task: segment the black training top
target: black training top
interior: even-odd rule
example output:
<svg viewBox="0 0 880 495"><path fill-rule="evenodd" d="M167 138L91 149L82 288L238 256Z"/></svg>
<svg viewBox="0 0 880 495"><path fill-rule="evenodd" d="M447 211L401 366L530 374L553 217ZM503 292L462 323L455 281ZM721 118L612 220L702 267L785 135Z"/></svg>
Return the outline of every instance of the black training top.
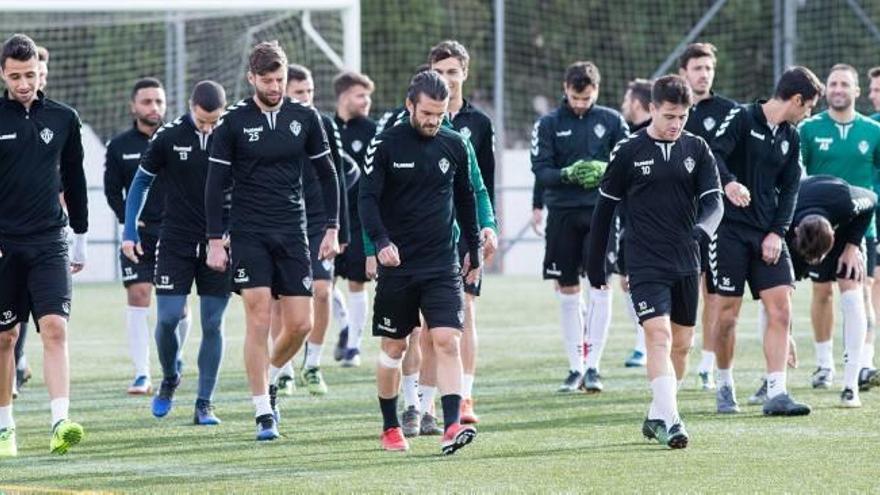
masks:
<svg viewBox="0 0 880 495"><path fill-rule="evenodd" d="M459 264L453 225L457 219L473 260L478 257L479 239L475 195L470 181L467 151L462 137L454 131L442 127L434 137L424 137L408 123L388 128L371 142L368 150L360 188L359 211L364 230L378 251L393 243L398 247L401 265L393 268L380 267L380 275L409 275L452 272L459 270Z"/></svg>
<svg viewBox="0 0 880 495"><path fill-rule="evenodd" d="M834 228L836 237L841 237L849 244L860 245L871 222L877 201L877 194L867 189L851 185L839 178L827 175L817 175L804 178L800 183L800 190L794 215L793 225L797 225L808 215L817 214L827 219ZM793 241L793 228L788 237L789 242Z"/></svg>
<svg viewBox="0 0 880 495"><path fill-rule="evenodd" d="M302 183L307 219L307 232L310 237L323 234L327 226L327 211L325 207L318 177L310 160L306 159L302 165ZM330 155L336 171L338 186L338 196L340 201L339 212L340 225L339 234L339 242L346 245L349 241L349 227L346 183L342 157L340 152L342 148L340 133L332 119L326 115L320 114L322 125L328 137L328 142L331 151Z"/></svg>
<svg viewBox="0 0 880 495"><path fill-rule="evenodd" d="M710 97L699 102L691 106L685 128L689 132L703 138L707 143L711 143L714 138L719 126L724 120L732 109L737 106L737 102L711 92Z"/></svg>
<svg viewBox="0 0 880 495"><path fill-rule="evenodd" d="M490 202L494 209L495 201L494 189L495 181L495 136L493 124L490 118L482 111L465 99L461 108L455 115L450 114L452 127L463 136L469 139L474 149L479 169L488 193Z"/></svg>
<svg viewBox="0 0 880 495"><path fill-rule="evenodd" d="M108 204L116 215L120 224L125 224L125 200L141 159L152 137L141 132L135 123L130 129L115 136L107 143L104 176L104 191ZM161 180L156 180L151 187L144 207L139 218L146 224L146 229L154 234L158 233L158 228L162 219L164 203L164 185Z"/></svg>
<svg viewBox="0 0 880 495"><path fill-rule="evenodd" d="M8 92L4 92L0 105L0 234L3 238L16 237L31 237L41 234L57 235L61 228L68 224L68 217L59 203L58 192L62 189L68 210L70 225L76 234L86 233L88 229L87 189L83 165L84 154L81 137L81 122L75 110L63 104L47 98L40 92L28 110L18 102L9 98Z"/></svg>
<svg viewBox="0 0 880 495"><path fill-rule="evenodd" d="M340 134L343 150L353 161L350 165L358 167L355 174L348 174L355 177L355 181L348 184L348 203L350 220L351 237L362 235L358 209L358 202L359 180L362 175L367 148L370 142L376 134L377 123L368 117L358 117L345 122L337 114L334 119Z"/></svg>

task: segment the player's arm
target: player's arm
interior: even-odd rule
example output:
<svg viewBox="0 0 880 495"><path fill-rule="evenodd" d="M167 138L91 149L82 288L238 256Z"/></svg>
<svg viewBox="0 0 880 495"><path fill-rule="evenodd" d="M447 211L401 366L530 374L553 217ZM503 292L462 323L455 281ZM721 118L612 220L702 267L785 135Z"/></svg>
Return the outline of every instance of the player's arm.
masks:
<svg viewBox="0 0 880 495"><path fill-rule="evenodd" d="M495 153L495 131L491 120L487 120L488 126L488 132L484 133L483 139L479 147L479 151L476 157L480 172L487 191L490 203L494 208L495 202L495 172L496 168Z"/></svg>
<svg viewBox="0 0 880 495"><path fill-rule="evenodd" d="M532 170L535 175L537 181L541 183L542 187L553 186L562 184L561 168L558 168L555 162L555 152L553 143L554 137L549 118L541 118L536 122L532 132L531 155Z"/></svg>
<svg viewBox="0 0 880 495"><path fill-rule="evenodd" d="M492 230L497 234L497 224L491 200L491 197L483 177L473 146L467 138L461 137L463 143L467 153L468 162L469 180L475 194L478 219L478 225L481 230L487 228Z"/></svg>
<svg viewBox="0 0 880 495"><path fill-rule="evenodd" d="M588 243L588 250L587 271L591 286L601 288L607 284L607 275L605 269L605 255L615 209L623 198L627 188L627 168L619 144L611 154L611 161L606 169L599 187L599 197L593 213Z"/></svg>
<svg viewBox="0 0 880 495"><path fill-rule="evenodd" d="M111 142L107 147L106 152L104 176L104 192L109 206L116 216L120 224L123 224L125 220L125 209L123 191L127 184L125 184L123 167Z"/></svg>
<svg viewBox="0 0 880 495"><path fill-rule="evenodd" d="M75 234L85 234L88 229L88 190L83 166L84 154L81 132L81 122L78 115L74 115L70 124L70 130L61 153L59 166L61 182L68 213L70 225Z"/></svg>
<svg viewBox="0 0 880 495"><path fill-rule="evenodd" d="M609 140L612 149L622 139L626 138L630 135L630 131L628 125L622 115L618 114L618 118L614 125L611 128L612 131Z"/></svg>
<svg viewBox="0 0 880 495"><path fill-rule="evenodd" d="M705 142L700 139L703 149L701 161L697 169L698 213L695 226L695 237L705 236L710 239L722 221L724 208L717 166L713 155Z"/></svg>
<svg viewBox="0 0 880 495"><path fill-rule="evenodd" d="M338 128L332 119L328 118L324 121L329 122L331 135L329 141L332 160L334 165L337 182L337 193L339 200L339 244L349 244L350 240L350 219L348 209L348 202L346 176L344 169L343 155L344 153Z"/></svg>
<svg viewBox="0 0 880 495"><path fill-rule="evenodd" d="M481 265L480 254L481 240L479 230L479 224L477 212L477 202L472 182L474 163L472 165L470 144L468 140L463 138L463 153L455 172L453 179L453 196L457 222L461 228L462 234L468 247L468 261L463 269L466 275ZM488 204L488 193L484 199ZM462 166L466 161L467 167ZM475 167L478 175L479 168ZM488 206L491 211L491 205Z"/></svg>
<svg viewBox="0 0 880 495"><path fill-rule="evenodd" d="M356 186L361 175L361 170L356 160L343 149L341 151L341 155L343 162L346 190L349 190Z"/></svg>
<svg viewBox="0 0 880 495"><path fill-rule="evenodd" d="M806 123L802 123L798 128L798 132L800 137L799 155L800 161L800 165L805 175L812 175L813 168L812 159L813 154L811 149L814 145L809 133L810 126L806 125Z"/></svg>
<svg viewBox="0 0 880 495"><path fill-rule="evenodd" d="M164 133L160 130L151 140L140 161L138 169L129 188L125 204L125 217L123 233L123 245L127 241L133 244L140 243L137 227L139 218L149 193L150 188L155 178L165 165L165 154L162 148L164 144Z"/></svg>
<svg viewBox="0 0 880 495"><path fill-rule="evenodd" d="M323 201L327 215L326 223L328 231L339 229L339 210L340 204L338 179L336 172L336 167L333 161L329 142L317 110L312 109L310 132L307 138L306 151L313 166L321 188Z"/></svg>
<svg viewBox="0 0 880 495"><path fill-rule="evenodd" d="M728 198L734 206L745 207L750 203L750 194L746 188L739 183L737 177L731 172L728 162L742 137L744 124L747 128L745 120L743 107L736 106L732 108L719 127L711 144L711 150L715 158L722 188Z"/></svg>
<svg viewBox="0 0 880 495"><path fill-rule="evenodd" d="M381 218L379 203L383 191L388 158L382 141L375 137L370 143L365 161L364 174L360 181L358 201L358 211L365 235L365 241L369 241L374 247L374 253L382 250L391 245L390 238Z"/></svg>
<svg viewBox="0 0 880 495"><path fill-rule="evenodd" d="M799 158L798 153L790 153L782 170L777 179L778 198L776 211L770 227L770 231L784 238L789 228L793 218L802 172L798 162ZM791 148L796 150L799 143L795 142ZM797 135L794 134L793 140L799 141Z"/></svg>

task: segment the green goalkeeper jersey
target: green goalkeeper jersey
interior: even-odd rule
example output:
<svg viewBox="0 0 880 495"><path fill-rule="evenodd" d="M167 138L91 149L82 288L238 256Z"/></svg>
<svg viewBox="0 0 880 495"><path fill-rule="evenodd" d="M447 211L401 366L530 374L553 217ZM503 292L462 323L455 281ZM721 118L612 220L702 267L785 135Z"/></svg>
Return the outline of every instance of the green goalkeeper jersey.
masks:
<svg viewBox="0 0 880 495"><path fill-rule="evenodd" d="M826 111L805 120L800 127L800 147L802 163L807 175L831 175L842 179L852 185L874 190L880 163L880 123L857 112L853 121L846 123L835 122ZM873 218L865 237L876 238L876 228Z"/></svg>

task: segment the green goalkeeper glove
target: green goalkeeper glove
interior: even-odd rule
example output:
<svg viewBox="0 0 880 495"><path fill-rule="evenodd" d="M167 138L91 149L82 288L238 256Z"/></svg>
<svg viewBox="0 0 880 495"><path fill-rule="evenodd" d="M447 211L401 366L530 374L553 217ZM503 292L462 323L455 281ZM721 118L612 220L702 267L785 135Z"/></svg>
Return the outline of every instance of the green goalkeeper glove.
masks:
<svg viewBox="0 0 880 495"><path fill-rule="evenodd" d="M597 187L602 177L607 166L607 163L599 160L579 160L571 165L562 169L561 173L563 182L580 186L585 189L592 189Z"/></svg>

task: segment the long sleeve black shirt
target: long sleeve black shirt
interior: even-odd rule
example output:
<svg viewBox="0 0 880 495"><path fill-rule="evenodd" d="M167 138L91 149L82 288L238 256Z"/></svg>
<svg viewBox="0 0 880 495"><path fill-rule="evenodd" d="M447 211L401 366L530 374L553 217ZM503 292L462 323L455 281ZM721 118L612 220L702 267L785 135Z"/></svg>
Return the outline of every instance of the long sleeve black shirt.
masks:
<svg viewBox="0 0 880 495"><path fill-rule="evenodd" d="M793 221L793 225L797 225L808 215L817 214L827 219L835 231L835 237L842 238L849 244L860 245L871 222L877 201L877 194L867 189L851 185L839 178L827 175L817 175L802 179ZM793 232L789 232L788 240L793 242Z"/></svg>
<svg viewBox="0 0 880 495"><path fill-rule="evenodd" d="M348 202L351 236L362 236L358 208L358 195L360 179L363 175L363 169L367 149L370 142L376 134L377 123L368 117L360 117L345 121L337 115L334 120L339 130L343 149L358 169L354 175L356 179L355 183L348 183Z"/></svg>
<svg viewBox="0 0 880 495"><path fill-rule="evenodd" d="M107 143L104 174L104 191L108 204L116 216L120 224L125 224L125 201L133 179L143 155L152 137L141 132L135 123L130 129L115 136ZM162 180L158 180L153 183L148 194L147 200L139 218L145 225L145 229L149 232L157 234L163 213L164 203L164 185Z"/></svg>
<svg viewBox="0 0 880 495"><path fill-rule="evenodd" d="M485 113L465 99L461 108L456 114L450 116L453 128L470 141L473 146L479 168L488 193L490 202L494 209L495 201L494 189L495 183L495 134L492 121Z"/></svg>
<svg viewBox="0 0 880 495"><path fill-rule="evenodd" d="M322 125L327 135L330 149L330 156L336 171L338 185L339 209L339 243L347 244L350 239L347 187L343 165L341 136L338 129L332 119L326 115L320 114ZM326 229L328 216L318 178L311 161L307 159L302 163L302 183L307 221L307 229L309 237L322 234Z"/></svg>

